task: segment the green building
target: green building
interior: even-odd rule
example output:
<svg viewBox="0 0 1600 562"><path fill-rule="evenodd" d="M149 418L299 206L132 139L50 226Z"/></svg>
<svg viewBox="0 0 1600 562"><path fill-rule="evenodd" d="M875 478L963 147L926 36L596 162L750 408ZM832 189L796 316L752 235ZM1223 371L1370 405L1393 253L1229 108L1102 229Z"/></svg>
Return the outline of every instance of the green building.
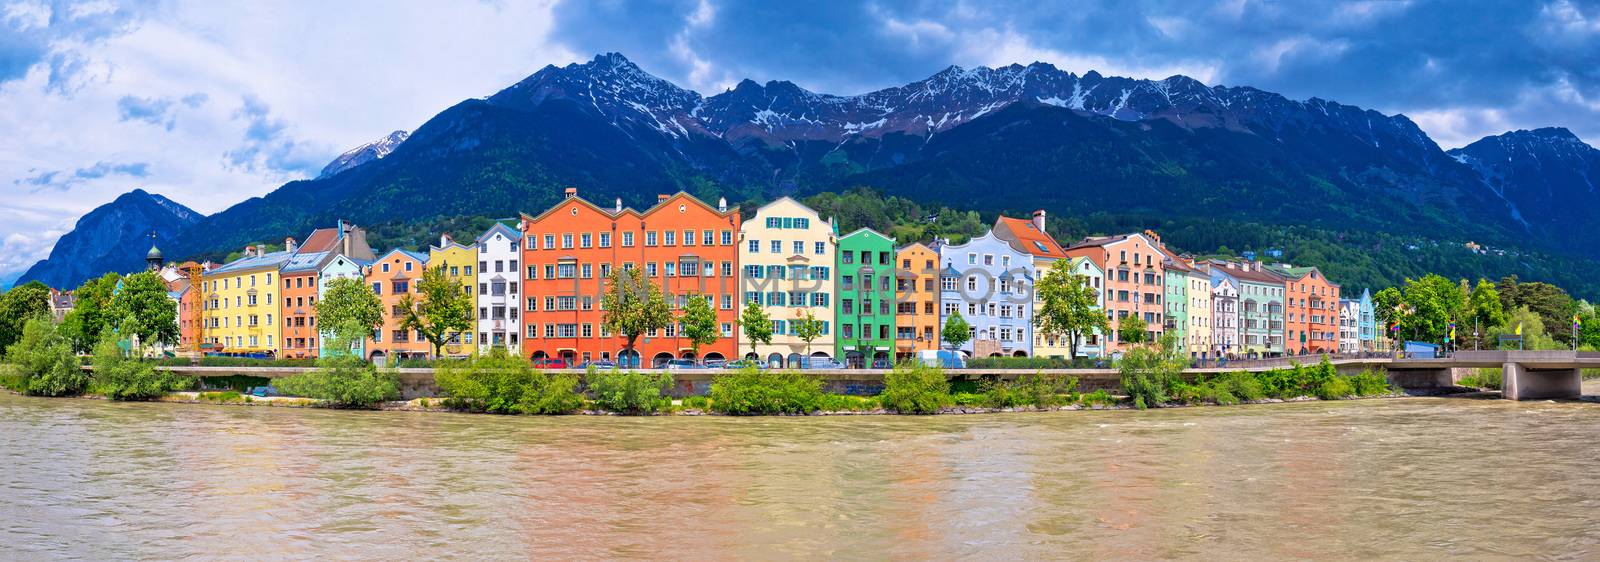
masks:
<svg viewBox="0 0 1600 562"><path fill-rule="evenodd" d="M1189 317L1187 308L1189 300L1187 294L1188 276L1192 268L1167 256L1163 261L1164 273L1164 294L1163 298L1165 317L1163 328L1166 334L1173 336L1181 349L1187 349L1186 343L1189 337Z"/></svg>
<svg viewBox="0 0 1600 562"><path fill-rule="evenodd" d="M870 367L875 360L893 361L894 350L896 303L895 280L895 240L868 228L861 228L838 239L835 319L836 356L852 367Z"/></svg>

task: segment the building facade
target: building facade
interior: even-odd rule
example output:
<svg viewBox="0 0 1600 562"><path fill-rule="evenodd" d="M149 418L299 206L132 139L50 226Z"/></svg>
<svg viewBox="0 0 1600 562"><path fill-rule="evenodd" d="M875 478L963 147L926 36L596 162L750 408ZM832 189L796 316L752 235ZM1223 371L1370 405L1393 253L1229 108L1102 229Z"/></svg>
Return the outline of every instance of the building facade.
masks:
<svg viewBox="0 0 1600 562"><path fill-rule="evenodd" d="M1007 241L997 237L991 231L960 245L944 244L939 248L941 263L941 326L958 312L971 328L971 339L959 349L973 357L1010 356L1025 357L1033 355L1033 284L1037 277L1031 256L1017 250Z"/></svg>
<svg viewBox="0 0 1600 562"><path fill-rule="evenodd" d="M226 354L276 356L281 339L280 314L281 291L278 281L279 268L292 256L288 251L266 252L255 245L245 248L244 257L202 274L204 297L202 319L209 349Z"/></svg>
<svg viewBox="0 0 1600 562"><path fill-rule="evenodd" d="M737 209L727 209L724 202L714 208L685 193L658 196L657 204L642 212L620 205L607 210L581 198L569 187L565 200L537 216L523 216L520 226L522 241L523 355L533 358L559 358L575 364L595 360L615 360L622 364L652 366L677 358L725 359L732 357L737 346L736 329L739 249L734 238L741 225ZM699 357L678 323L642 335L630 353L625 337L606 331L600 301L613 268L643 270L647 282L658 286L677 315L690 298L710 298L717 316L719 340L699 348Z"/></svg>
<svg viewBox="0 0 1600 562"><path fill-rule="evenodd" d="M1163 328L1168 336L1173 337L1180 350L1187 354L1192 352L1190 343L1192 332L1189 313L1190 304L1188 296L1189 288L1187 280L1189 267L1179 260L1169 255L1162 263L1164 288L1163 292L1165 316Z"/></svg>
<svg viewBox="0 0 1600 562"><path fill-rule="evenodd" d="M1208 267L1211 289L1212 329L1212 357L1236 357L1242 350L1241 313L1239 298L1238 281L1226 273L1222 268Z"/></svg>
<svg viewBox="0 0 1600 562"><path fill-rule="evenodd" d="M359 260L343 255L335 255L324 263L317 276L317 297L320 302L326 295L332 282L339 279L357 279L365 284L365 269L372 262ZM342 348L333 348L329 346L341 343L332 341L333 337L326 326L318 326L319 339L317 343L319 357L335 356L348 351ZM365 358L366 340L347 343L350 352Z"/></svg>
<svg viewBox="0 0 1600 562"><path fill-rule="evenodd" d="M1358 353L1362 351L1359 336L1360 302L1353 299L1341 299L1338 304L1338 329L1337 352L1345 354Z"/></svg>
<svg viewBox="0 0 1600 562"><path fill-rule="evenodd" d="M754 302L761 306L773 324L773 338L770 344L753 343L740 350L748 357L758 359L772 365L786 366L800 363L803 357L829 358L835 347L833 295L837 292L832 270L837 260L838 238L835 225L830 221L825 221L812 209L790 198L782 197L758 209L752 218L743 222L739 232L740 263L742 267L742 303ZM808 313L822 323L821 336L808 343L797 336L795 321Z"/></svg>
<svg viewBox="0 0 1600 562"><path fill-rule="evenodd" d="M1148 232L1105 237L1087 238L1065 249L1069 256L1087 258L1104 272L1104 306L1112 332L1106 339L1107 353L1118 353L1132 347L1120 333L1119 322L1121 318L1132 315L1138 316L1146 322L1146 341L1158 341L1165 331L1165 274L1162 263L1167 254L1158 237Z"/></svg>
<svg viewBox="0 0 1600 562"><path fill-rule="evenodd" d="M1216 265L1239 283L1239 302L1242 325L1241 332L1243 337L1241 355L1247 358L1280 357L1285 354L1284 327L1284 299L1285 287L1283 278L1262 269L1260 265L1252 262L1222 262Z"/></svg>
<svg viewBox="0 0 1600 562"><path fill-rule="evenodd" d="M999 216L991 229L995 236L1010 243L1016 249L1031 256L1035 272L1042 278L1056 262L1070 259L1060 245L1046 230L1046 211L1037 209L1029 219ZM1067 358L1073 349L1065 336L1048 336L1035 329L1033 337L1033 354L1044 357ZM1040 309L1039 294L1033 292L1033 310Z"/></svg>
<svg viewBox="0 0 1600 562"><path fill-rule="evenodd" d="M896 320L896 256L894 240L869 228L863 228L839 237L835 264L835 355L852 368L871 367L875 361L891 361L895 358Z"/></svg>
<svg viewBox="0 0 1600 562"><path fill-rule="evenodd" d="M447 235L440 235L439 244L429 246L427 263L432 267L441 269L447 278L459 284L462 290L475 305L477 300L478 288L478 276L474 273L479 267L476 245L470 246L457 243ZM477 348L474 342L477 330L469 328L465 331L452 332L447 335L447 343L441 349L441 354L446 357L463 357L472 355ZM517 274L517 269L514 265L510 270L513 279Z"/></svg>
<svg viewBox="0 0 1600 562"><path fill-rule="evenodd" d="M1186 301L1187 325L1186 336L1190 358L1209 359L1214 357L1214 339L1212 299L1209 274L1189 264L1185 264Z"/></svg>
<svg viewBox="0 0 1600 562"><path fill-rule="evenodd" d="M522 235L518 231L502 223L497 222L475 240L476 269L468 268L461 273L472 275L476 304L476 335L472 341L480 353L487 353L494 348L502 348L514 355L522 355L521 347L523 298ZM538 303L527 303L534 306Z"/></svg>
<svg viewBox="0 0 1600 562"><path fill-rule="evenodd" d="M926 245L918 242L900 248L895 256L899 265L896 272L895 360L905 360L914 357L918 351L939 349L942 345L939 318L939 253Z"/></svg>
<svg viewBox="0 0 1600 562"><path fill-rule="evenodd" d="M1339 286L1326 279L1316 267L1267 266L1285 279L1284 305L1285 309L1285 338L1286 354L1301 355L1316 353L1332 353L1338 351Z"/></svg>
<svg viewBox="0 0 1600 562"><path fill-rule="evenodd" d="M373 337L367 342L366 353L369 359L378 363L408 359L430 357L433 346L415 330L406 329L403 324L408 312L401 305L408 294L414 300L419 298L417 284L427 266L427 254L395 249L381 256L365 271L365 280L381 300L383 321Z"/></svg>
<svg viewBox="0 0 1600 562"><path fill-rule="evenodd" d="M1384 338L1380 337L1375 318L1375 311L1370 291L1364 288L1358 300L1358 309L1359 313L1357 322L1359 346L1361 351L1383 351L1386 347Z"/></svg>
<svg viewBox="0 0 1600 562"><path fill-rule="evenodd" d="M329 252L294 253L280 269L281 286L280 317L283 323L282 330L281 356L287 358L314 358L319 356L321 343L317 323L316 304L318 300L320 270L333 255ZM292 239L285 246L292 249L294 245Z"/></svg>

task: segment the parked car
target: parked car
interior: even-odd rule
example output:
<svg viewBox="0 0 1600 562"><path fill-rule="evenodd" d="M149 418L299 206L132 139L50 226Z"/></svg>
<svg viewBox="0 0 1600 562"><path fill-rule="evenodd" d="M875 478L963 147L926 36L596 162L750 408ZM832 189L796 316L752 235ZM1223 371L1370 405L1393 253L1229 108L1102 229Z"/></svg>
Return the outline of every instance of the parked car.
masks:
<svg viewBox="0 0 1600 562"><path fill-rule="evenodd" d="M693 359L674 359L668 361L663 368L670 371L679 370L693 370L707 368Z"/></svg>
<svg viewBox="0 0 1600 562"><path fill-rule="evenodd" d="M891 369L895 366L893 360L883 358L873 360L871 367L873 369Z"/></svg>
<svg viewBox="0 0 1600 562"><path fill-rule="evenodd" d="M919 350L917 356L917 361L924 365L944 368L949 369L961 369L966 368L965 356L958 351L939 349L941 350Z"/></svg>
<svg viewBox="0 0 1600 562"><path fill-rule="evenodd" d="M595 361L590 361L579 365L579 369L587 369L592 368L596 370L614 370L618 368L615 362L608 360L597 360Z"/></svg>
<svg viewBox="0 0 1600 562"><path fill-rule="evenodd" d="M832 359L819 357L817 358L806 358L802 360L802 369L847 369L848 365Z"/></svg>
<svg viewBox="0 0 1600 562"><path fill-rule="evenodd" d="M765 362L748 359L740 359L742 360L729 361L724 364L721 368L728 370L741 370L747 368L753 368L759 370L763 370L769 368Z"/></svg>
<svg viewBox="0 0 1600 562"><path fill-rule="evenodd" d="M726 360L717 359L713 360L706 360L703 364L706 369L724 369L729 362Z"/></svg>
<svg viewBox="0 0 1600 562"><path fill-rule="evenodd" d="M540 369L565 369L570 367L565 360L557 358L537 358L531 360L532 367Z"/></svg>

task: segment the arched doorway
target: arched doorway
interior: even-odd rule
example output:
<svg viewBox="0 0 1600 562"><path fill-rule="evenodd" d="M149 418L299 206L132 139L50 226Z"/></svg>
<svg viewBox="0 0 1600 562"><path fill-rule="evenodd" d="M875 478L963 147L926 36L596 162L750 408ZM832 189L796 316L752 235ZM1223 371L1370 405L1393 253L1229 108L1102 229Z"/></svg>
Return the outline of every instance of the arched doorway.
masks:
<svg viewBox="0 0 1600 562"><path fill-rule="evenodd" d="M870 366L874 368L879 368L880 362L887 362L892 367L894 362L890 357L888 352L883 351L879 351L873 354L873 365Z"/></svg>
<svg viewBox="0 0 1600 562"><path fill-rule="evenodd" d="M780 368L784 366L784 357L778 353L771 353L766 360L769 367Z"/></svg>
<svg viewBox="0 0 1600 562"><path fill-rule="evenodd" d="M803 368L804 365L802 359L804 357L797 353L790 353L786 360L786 366L793 368Z"/></svg>
<svg viewBox="0 0 1600 562"><path fill-rule="evenodd" d="M660 352L653 357L652 364L652 368L661 368L665 367L667 363L673 359L673 355L666 352Z"/></svg>
<svg viewBox="0 0 1600 562"><path fill-rule="evenodd" d="M559 352L560 358L570 366L576 365L576 353L572 350L563 350Z"/></svg>
<svg viewBox="0 0 1600 562"><path fill-rule="evenodd" d="M1027 357L1027 353L1022 350L1018 350L1013 353L1013 357Z"/></svg>
<svg viewBox="0 0 1600 562"><path fill-rule="evenodd" d="M544 359L548 357L547 353L541 350L535 352L531 355L531 359Z"/></svg>
<svg viewBox="0 0 1600 562"><path fill-rule="evenodd" d="M692 351L683 351L680 355L680 359L696 359L696 354Z"/></svg>
<svg viewBox="0 0 1600 562"><path fill-rule="evenodd" d="M711 352L704 355L704 360L708 362L713 361L720 361L725 360L724 356L718 352Z"/></svg>
<svg viewBox="0 0 1600 562"><path fill-rule="evenodd" d="M988 357L1000 357L1003 355L999 352L993 352L988 355Z"/></svg>
<svg viewBox="0 0 1600 562"><path fill-rule="evenodd" d="M617 352L617 363L619 367L626 368L638 368L640 365L640 354L635 350L625 349Z"/></svg>
<svg viewBox="0 0 1600 562"><path fill-rule="evenodd" d="M370 362L379 367L383 367L386 366L387 360L386 352L379 350L374 350L369 357Z"/></svg>

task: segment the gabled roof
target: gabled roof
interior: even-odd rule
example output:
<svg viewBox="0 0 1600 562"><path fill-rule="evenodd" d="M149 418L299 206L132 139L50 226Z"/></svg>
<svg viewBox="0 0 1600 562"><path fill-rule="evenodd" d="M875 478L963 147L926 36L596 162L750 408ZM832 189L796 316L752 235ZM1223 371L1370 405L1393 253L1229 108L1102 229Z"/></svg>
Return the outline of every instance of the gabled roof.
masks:
<svg viewBox="0 0 1600 562"><path fill-rule="evenodd" d="M513 228L497 221L474 241L478 243L482 243L491 238L493 234L499 233L510 239L515 240L520 239L521 235Z"/></svg>
<svg viewBox="0 0 1600 562"><path fill-rule="evenodd" d="M314 230L299 247L299 252L313 252L311 253L324 252L337 249L340 232L339 228L320 228Z"/></svg>
<svg viewBox="0 0 1600 562"><path fill-rule="evenodd" d="M1015 239L1013 246L1023 252L1040 258L1055 259L1066 257L1064 250L1055 239L1048 234L1039 230L1033 221L1028 219L999 216L992 230L999 232L1003 230Z"/></svg>
<svg viewBox="0 0 1600 562"><path fill-rule="evenodd" d="M861 234L871 234L888 241L893 245L897 240L868 227L862 227L840 237L841 242L844 238L849 238Z"/></svg>
<svg viewBox="0 0 1600 562"><path fill-rule="evenodd" d="M411 258L425 265L428 261L428 256L422 253L396 248L378 257L374 263L386 260L392 255L398 253Z"/></svg>
<svg viewBox="0 0 1600 562"><path fill-rule="evenodd" d="M1251 270L1247 271L1241 269L1223 268L1224 272L1242 282L1249 282L1257 284L1282 285L1286 282L1282 276L1267 271Z"/></svg>
<svg viewBox="0 0 1600 562"><path fill-rule="evenodd" d="M938 253L936 249L928 243L925 243L917 241L895 248L896 254L916 248L920 247L925 251L935 254L936 258Z"/></svg>

